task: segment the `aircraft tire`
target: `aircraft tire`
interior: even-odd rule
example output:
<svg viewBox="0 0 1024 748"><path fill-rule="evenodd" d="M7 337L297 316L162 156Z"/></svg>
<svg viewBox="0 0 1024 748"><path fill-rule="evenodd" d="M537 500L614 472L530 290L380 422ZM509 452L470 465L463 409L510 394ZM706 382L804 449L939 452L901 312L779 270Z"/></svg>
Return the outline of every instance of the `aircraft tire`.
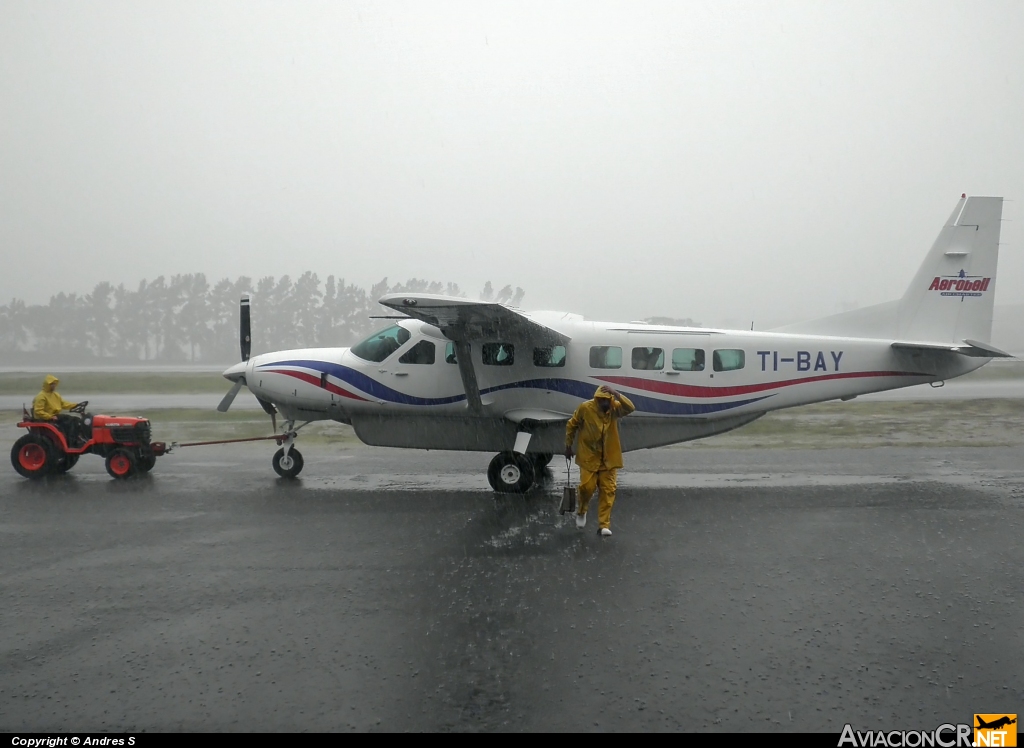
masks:
<svg viewBox="0 0 1024 748"><path fill-rule="evenodd" d="M487 476L492 489L499 493L524 493L533 485L535 478L534 462L524 455L512 452L501 452L493 458L488 467Z"/></svg>
<svg viewBox="0 0 1024 748"><path fill-rule="evenodd" d="M536 468L538 472L549 465L553 458L553 454L549 453L530 453L530 456L533 460Z"/></svg>
<svg viewBox="0 0 1024 748"><path fill-rule="evenodd" d="M302 455L298 450L292 447L286 460L283 448L279 449L274 455L272 464L275 471L281 478L296 478L303 468L304 462Z"/></svg>

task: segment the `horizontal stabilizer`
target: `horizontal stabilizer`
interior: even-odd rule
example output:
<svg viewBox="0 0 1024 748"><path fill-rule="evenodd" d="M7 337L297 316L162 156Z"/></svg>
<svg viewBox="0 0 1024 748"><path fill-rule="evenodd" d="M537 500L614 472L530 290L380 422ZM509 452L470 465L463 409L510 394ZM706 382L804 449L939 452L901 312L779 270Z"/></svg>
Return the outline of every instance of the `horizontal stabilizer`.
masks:
<svg viewBox="0 0 1024 748"><path fill-rule="evenodd" d="M1013 358L1013 356L989 344L970 340L965 340L962 345L952 345L918 342L895 342L890 346L896 350L926 352L948 352L970 357L989 358Z"/></svg>

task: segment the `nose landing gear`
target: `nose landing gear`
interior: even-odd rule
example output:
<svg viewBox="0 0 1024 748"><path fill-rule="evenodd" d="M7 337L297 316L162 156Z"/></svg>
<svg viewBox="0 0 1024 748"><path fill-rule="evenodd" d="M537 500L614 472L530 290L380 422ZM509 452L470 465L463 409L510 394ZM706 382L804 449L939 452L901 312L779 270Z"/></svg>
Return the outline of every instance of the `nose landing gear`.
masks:
<svg viewBox="0 0 1024 748"><path fill-rule="evenodd" d="M272 461L273 468L278 475L283 478L296 478L301 471L304 465L303 455L294 447L294 442L297 435L297 430L293 430L294 421L289 420L283 424L284 436L281 447L274 455Z"/></svg>

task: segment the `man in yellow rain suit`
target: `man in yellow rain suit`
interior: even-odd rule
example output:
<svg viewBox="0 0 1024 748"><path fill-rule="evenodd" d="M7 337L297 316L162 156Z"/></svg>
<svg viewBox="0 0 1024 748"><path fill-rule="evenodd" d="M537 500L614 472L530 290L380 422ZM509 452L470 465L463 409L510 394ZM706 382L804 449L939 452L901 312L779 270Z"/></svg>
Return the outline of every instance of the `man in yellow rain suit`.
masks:
<svg viewBox="0 0 1024 748"><path fill-rule="evenodd" d="M73 442L78 434L77 419L70 416L62 415L60 411L76 407L78 403L66 402L56 390L60 380L52 375L47 375L44 380L42 389L33 400L32 416L37 420L52 421L68 436L69 440Z"/></svg>
<svg viewBox="0 0 1024 748"><path fill-rule="evenodd" d="M579 502L575 524L581 529L585 526L589 503L595 489L599 490L598 520L602 537L611 535L610 525L611 511L615 499L617 470L623 466L622 454L617 420L635 411L635 407L629 399L611 388L603 385L597 389L593 399L580 404L567 424L565 457L570 458L573 454L573 443L579 433L579 444L576 462L580 469Z"/></svg>

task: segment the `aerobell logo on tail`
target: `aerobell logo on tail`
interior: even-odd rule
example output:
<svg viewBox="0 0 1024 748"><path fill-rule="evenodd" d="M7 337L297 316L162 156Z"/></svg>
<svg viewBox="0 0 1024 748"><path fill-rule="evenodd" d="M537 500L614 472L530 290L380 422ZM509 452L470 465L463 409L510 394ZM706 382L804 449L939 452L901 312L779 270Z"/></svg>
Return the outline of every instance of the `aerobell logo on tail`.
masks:
<svg viewBox="0 0 1024 748"><path fill-rule="evenodd" d="M928 291L939 291L941 296L968 297L980 296L990 287L991 277L973 276L968 276L962 268L958 275L952 276L936 276L929 287Z"/></svg>

